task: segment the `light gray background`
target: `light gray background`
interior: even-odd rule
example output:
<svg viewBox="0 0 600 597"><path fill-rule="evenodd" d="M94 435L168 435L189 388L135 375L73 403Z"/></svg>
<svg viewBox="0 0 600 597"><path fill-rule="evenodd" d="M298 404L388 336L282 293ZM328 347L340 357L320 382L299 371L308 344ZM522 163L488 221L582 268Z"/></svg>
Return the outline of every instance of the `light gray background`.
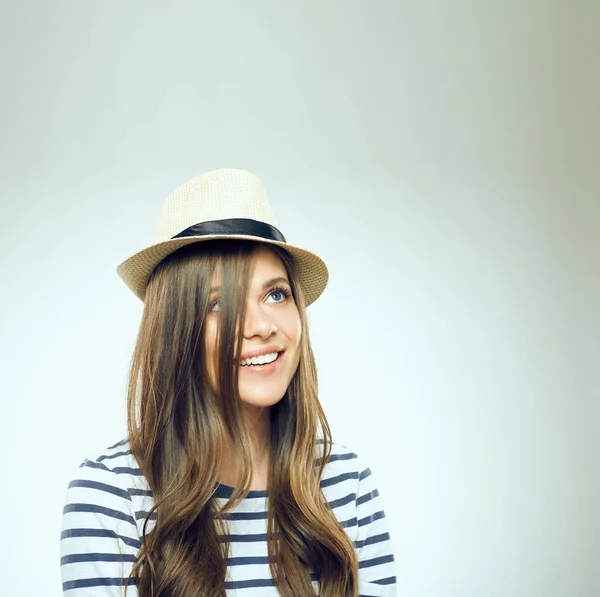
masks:
<svg viewBox="0 0 600 597"><path fill-rule="evenodd" d="M309 312L323 403L338 441L360 453L377 476L395 547L400 595L415 597L595 597L600 594L598 499L600 300L600 120L600 10L598 2L486 1L345 1L179 3L74 1L1 3L0 179L2 380L2 595L60 595L59 550L60 521L67 483L80 461L125 436L125 381L142 307L114 272L118 263L151 242L160 206L169 193L191 176L220 167L245 168L261 177L287 240L320 253L331 268L330 286Z"/></svg>

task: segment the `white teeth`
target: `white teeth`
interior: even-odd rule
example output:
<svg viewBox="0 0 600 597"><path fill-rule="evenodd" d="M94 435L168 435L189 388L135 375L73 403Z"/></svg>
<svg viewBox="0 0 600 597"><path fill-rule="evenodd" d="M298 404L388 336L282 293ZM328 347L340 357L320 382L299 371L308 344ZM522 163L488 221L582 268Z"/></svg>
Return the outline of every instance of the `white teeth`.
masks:
<svg viewBox="0 0 600 597"><path fill-rule="evenodd" d="M269 354L259 356L246 359L241 359L240 364L243 366L255 365L259 364L260 365L269 363L274 361L277 359L279 352L274 352Z"/></svg>

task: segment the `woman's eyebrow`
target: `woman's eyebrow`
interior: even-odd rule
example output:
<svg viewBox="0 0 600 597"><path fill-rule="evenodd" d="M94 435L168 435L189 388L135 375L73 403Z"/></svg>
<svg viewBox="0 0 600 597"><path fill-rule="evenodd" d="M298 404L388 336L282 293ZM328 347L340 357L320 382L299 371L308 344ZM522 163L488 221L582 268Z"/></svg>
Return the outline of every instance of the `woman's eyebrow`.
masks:
<svg viewBox="0 0 600 597"><path fill-rule="evenodd" d="M275 277L268 280L264 283L263 284L263 290L265 290L270 287L276 284L284 283L289 285L289 282L287 278L283 277Z"/></svg>
<svg viewBox="0 0 600 597"><path fill-rule="evenodd" d="M284 277L274 277L264 282L262 286L263 290L265 290L270 287L276 284L281 283L290 284L288 279ZM221 287L219 286L209 288L211 293L219 291Z"/></svg>

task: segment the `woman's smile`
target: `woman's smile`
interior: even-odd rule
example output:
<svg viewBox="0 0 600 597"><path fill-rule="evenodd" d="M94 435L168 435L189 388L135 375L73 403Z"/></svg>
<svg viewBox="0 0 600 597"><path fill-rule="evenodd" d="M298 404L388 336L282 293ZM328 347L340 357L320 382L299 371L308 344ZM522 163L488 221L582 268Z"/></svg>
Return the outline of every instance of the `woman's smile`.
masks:
<svg viewBox="0 0 600 597"><path fill-rule="evenodd" d="M276 352L278 351L258 357L252 357L252 359L246 359L239 365L242 371L253 374L269 374L275 372L280 369L284 357L285 351ZM255 361L265 361L263 362L258 362L250 364L246 364L248 360Z"/></svg>

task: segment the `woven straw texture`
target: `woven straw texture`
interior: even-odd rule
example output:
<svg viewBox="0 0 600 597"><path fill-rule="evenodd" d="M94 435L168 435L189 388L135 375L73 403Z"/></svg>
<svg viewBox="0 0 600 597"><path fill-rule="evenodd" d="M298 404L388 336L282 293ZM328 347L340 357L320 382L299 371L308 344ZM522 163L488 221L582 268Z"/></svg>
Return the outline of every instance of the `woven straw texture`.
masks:
<svg viewBox="0 0 600 597"><path fill-rule="evenodd" d="M144 302L147 283L153 270L165 257L179 248L192 243L218 238L249 239L280 246L292 255L304 297L307 306L316 300L324 290L328 280L328 271L324 262L314 253L287 243L269 240L258 236L222 234L186 237L175 239L171 238L190 226L203 222L233 218L248 218L269 224L280 230L272 211L263 185L256 176L244 170L230 169L220 169L193 178L176 189L165 201L160 211L153 244L129 257L117 267L117 272L131 291Z"/></svg>

